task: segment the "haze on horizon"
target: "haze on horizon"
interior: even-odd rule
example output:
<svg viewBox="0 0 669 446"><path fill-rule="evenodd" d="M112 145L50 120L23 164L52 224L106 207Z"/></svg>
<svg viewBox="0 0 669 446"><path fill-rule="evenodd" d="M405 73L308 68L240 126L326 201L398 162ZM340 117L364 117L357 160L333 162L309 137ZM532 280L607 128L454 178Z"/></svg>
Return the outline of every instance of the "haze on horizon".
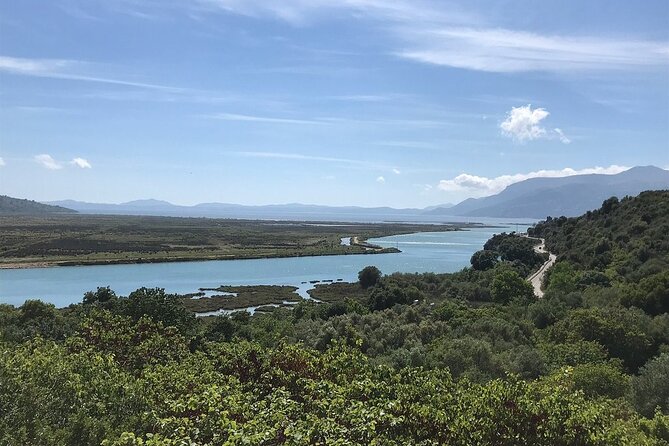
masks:
<svg viewBox="0 0 669 446"><path fill-rule="evenodd" d="M261 204L296 202L332 205L423 207L496 193L511 183L535 176L560 176L587 173L617 173L635 165L669 166L669 3L660 0L643 2L609 1L542 3L520 1L515 3L351 0L347 1L178 0L153 1L103 0L27 0L0 4L0 194L45 201L66 199L115 203L151 197L185 205L206 202Z"/></svg>

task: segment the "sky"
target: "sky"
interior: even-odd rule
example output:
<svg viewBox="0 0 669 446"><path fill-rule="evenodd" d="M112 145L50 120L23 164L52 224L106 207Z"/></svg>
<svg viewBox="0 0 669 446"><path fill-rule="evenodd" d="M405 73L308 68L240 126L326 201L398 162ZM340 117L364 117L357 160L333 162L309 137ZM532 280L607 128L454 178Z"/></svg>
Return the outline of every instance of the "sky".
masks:
<svg viewBox="0 0 669 446"><path fill-rule="evenodd" d="M635 165L669 166L669 4L666 0L635 2L624 0L501 1L341 0L0 0L0 194L43 201L67 199L115 203L151 197L185 205L206 202L261 204L296 202L331 205L423 207L494 194L510 184L530 177L600 173L613 174Z"/></svg>

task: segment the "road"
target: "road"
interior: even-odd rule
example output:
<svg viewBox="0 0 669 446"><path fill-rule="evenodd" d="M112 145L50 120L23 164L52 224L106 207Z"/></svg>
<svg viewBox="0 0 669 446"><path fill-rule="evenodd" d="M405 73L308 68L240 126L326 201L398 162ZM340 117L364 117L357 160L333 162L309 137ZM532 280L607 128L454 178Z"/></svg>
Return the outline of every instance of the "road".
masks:
<svg viewBox="0 0 669 446"><path fill-rule="evenodd" d="M534 247L534 251L538 253L549 253L549 258L540 268L540 269L533 274L527 279L532 285L534 290L534 294L539 298L543 297L544 293L541 288L542 283L545 275L548 270L552 267L556 260L556 255L546 251L545 243L545 239L536 239L540 241L540 243Z"/></svg>

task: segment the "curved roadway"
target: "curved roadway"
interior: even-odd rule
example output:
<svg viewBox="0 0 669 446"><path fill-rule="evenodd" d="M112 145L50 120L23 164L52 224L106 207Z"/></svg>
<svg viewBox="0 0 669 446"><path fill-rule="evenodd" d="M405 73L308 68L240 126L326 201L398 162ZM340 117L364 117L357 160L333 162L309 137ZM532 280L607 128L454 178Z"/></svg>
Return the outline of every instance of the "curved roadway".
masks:
<svg viewBox="0 0 669 446"><path fill-rule="evenodd" d="M543 297L544 293L541 288L542 283L545 275L548 269L553 266L556 260L556 255L551 253L546 250L545 243L545 239L538 239L540 243L534 246L534 251L538 253L549 253L549 259L533 274L527 279L532 285L534 290L534 294L539 298ZM525 236L525 237L532 238L532 237Z"/></svg>

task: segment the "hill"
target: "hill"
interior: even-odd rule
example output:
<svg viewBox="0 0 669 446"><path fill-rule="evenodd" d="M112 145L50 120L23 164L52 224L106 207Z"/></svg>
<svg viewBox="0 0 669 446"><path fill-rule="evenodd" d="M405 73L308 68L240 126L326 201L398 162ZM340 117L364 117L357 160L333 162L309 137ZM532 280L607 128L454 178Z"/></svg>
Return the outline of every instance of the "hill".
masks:
<svg viewBox="0 0 669 446"><path fill-rule="evenodd" d="M618 199L614 197L605 200L601 208L575 218L550 218L527 231L532 235L546 239L547 248L558 255L558 261L569 262L577 271L603 273L608 281L627 283L636 282L648 276L669 271L669 241L666 236L669 232L669 191L649 191L641 193L638 197ZM669 297L666 303L669 312Z"/></svg>
<svg viewBox="0 0 669 446"><path fill-rule="evenodd" d="M76 213L77 211L64 207L56 205L49 205L37 202L31 200L14 198L0 194L0 215L33 215L56 214L63 214Z"/></svg>
<svg viewBox="0 0 669 446"><path fill-rule="evenodd" d="M652 166L636 167L615 175L590 174L556 178L533 178L510 185L500 193L492 196L475 199L468 199L453 207L446 209L435 209L427 213L433 215L453 215L477 217L503 217L544 218L548 216L576 216L596 208L607 198L613 196L635 196L646 190L654 190L669 189L669 171Z"/></svg>

